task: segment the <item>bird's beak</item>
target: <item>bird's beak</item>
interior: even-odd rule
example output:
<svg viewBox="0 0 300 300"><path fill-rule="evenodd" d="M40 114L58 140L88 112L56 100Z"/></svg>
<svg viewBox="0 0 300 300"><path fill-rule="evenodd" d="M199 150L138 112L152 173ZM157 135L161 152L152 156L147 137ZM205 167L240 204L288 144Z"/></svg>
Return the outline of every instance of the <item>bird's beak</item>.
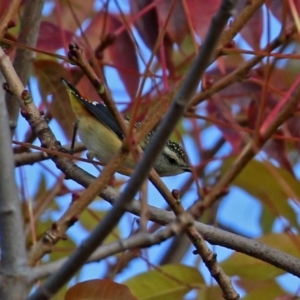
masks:
<svg viewBox="0 0 300 300"><path fill-rule="evenodd" d="M190 167L184 167L183 170L185 172L190 172L191 174L192 171Z"/></svg>

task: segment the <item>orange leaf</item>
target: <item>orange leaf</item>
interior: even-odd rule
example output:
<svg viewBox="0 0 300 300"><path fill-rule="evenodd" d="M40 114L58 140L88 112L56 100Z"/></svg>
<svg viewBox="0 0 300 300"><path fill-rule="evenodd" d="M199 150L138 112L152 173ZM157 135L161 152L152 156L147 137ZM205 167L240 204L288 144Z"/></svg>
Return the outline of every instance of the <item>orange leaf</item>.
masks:
<svg viewBox="0 0 300 300"><path fill-rule="evenodd" d="M91 280L79 283L69 289L66 294L64 300L97 300L101 299L120 300L136 300L137 298L132 295L128 287L122 284L119 284L107 279L94 279L96 280Z"/></svg>

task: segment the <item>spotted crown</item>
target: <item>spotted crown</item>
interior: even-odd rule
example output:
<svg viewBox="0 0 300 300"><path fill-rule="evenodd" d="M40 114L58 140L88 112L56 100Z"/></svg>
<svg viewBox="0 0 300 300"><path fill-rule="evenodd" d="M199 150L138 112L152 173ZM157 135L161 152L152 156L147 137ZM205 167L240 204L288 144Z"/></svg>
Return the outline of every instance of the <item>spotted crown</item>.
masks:
<svg viewBox="0 0 300 300"><path fill-rule="evenodd" d="M178 157L182 159L185 163L188 163L188 161L186 153L184 149L177 143L173 141L169 140L167 140L166 146L175 153L176 153Z"/></svg>

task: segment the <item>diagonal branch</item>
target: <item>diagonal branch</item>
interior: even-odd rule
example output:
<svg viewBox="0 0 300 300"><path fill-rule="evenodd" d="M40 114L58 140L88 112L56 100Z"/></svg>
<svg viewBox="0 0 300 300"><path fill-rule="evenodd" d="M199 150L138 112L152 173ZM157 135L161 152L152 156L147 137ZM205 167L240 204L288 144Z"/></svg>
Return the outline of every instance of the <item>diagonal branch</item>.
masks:
<svg viewBox="0 0 300 300"><path fill-rule="evenodd" d="M36 46L42 13L42 10L45 0L34 0L30 1L25 1L24 9L21 21L21 29L18 41L20 44L32 47ZM16 56L13 64L16 71L23 85L26 85L28 81L31 69L34 54L31 50L18 48L16 52ZM6 101L10 118L10 124L11 130L14 130L17 125L17 121L19 113L20 108L17 100L14 95L7 94Z"/></svg>

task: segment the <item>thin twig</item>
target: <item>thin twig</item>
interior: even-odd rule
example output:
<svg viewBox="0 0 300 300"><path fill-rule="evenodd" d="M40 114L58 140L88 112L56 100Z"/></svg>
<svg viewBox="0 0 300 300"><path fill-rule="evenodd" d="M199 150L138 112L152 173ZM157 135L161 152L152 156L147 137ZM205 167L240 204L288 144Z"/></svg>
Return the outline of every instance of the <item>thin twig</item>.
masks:
<svg viewBox="0 0 300 300"><path fill-rule="evenodd" d="M45 149L45 152L41 151L42 152L29 152L19 153L14 155L15 166L18 167L26 165L31 165L37 162L43 161L51 158L51 154L53 155L57 155L64 154L56 151L55 152L50 150L50 152L46 151L49 149ZM79 143L77 143L73 149L73 153L83 152L86 148L83 144ZM70 149L70 145L66 145L62 148L69 149ZM30 144L28 146L30 147L35 146ZM72 158L72 155L67 157ZM85 159L84 159L84 161L90 161Z"/></svg>
<svg viewBox="0 0 300 300"><path fill-rule="evenodd" d="M42 10L45 0L34 0L32 1L26 1L24 4L24 9L21 21L21 27L20 34L18 38L18 42L23 45L34 47L36 46L42 13ZM16 54L13 65L23 85L27 84L31 70L32 62L34 55L31 50L18 48ZM14 130L16 126L20 108L17 100L13 95L7 94L6 98L6 102L10 118L10 122L11 130Z"/></svg>

